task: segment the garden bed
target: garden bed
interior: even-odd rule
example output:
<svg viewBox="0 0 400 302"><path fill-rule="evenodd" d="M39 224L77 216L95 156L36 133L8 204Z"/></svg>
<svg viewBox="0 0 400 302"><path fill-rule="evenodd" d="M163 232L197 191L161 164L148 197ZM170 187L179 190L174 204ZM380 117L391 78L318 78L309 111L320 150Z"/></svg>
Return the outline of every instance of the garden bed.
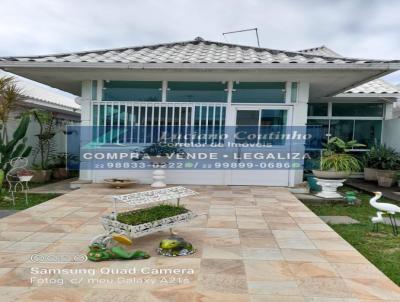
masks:
<svg viewBox="0 0 400 302"><path fill-rule="evenodd" d="M25 203L25 194L23 193L17 193L16 195L15 202L15 206L13 206L11 195L6 192L2 192L4 193L0 193L0 209L3 210L23 210L57 197L61 195L59 194L54 194L56 193L48 194L28 194L28 204Z"/></svg>
<svg viewBox="0 0 400 302"><path fill-rule="evenodd" d="M341 224L334 224L330 225L333 229L362 254L379 269L397 284L400 285L400 252L399 244L400 240L399 236L393 236L391 226L380 224L378 233L372 232L372 224L370 218L376 215L376 209L370 206L369 199L373 196L362 191L355 194L361 201L361 205L357 206L348 205L345 201L332 203L312 201L312 202L303 201L314 213L320 216L348 216L361 222L358 224L353 224L349 225ZM392 203L399 205L398 202L386 198L382 198L378 201ZM342 192L355 190L346 186L339 189Z"/></svg>

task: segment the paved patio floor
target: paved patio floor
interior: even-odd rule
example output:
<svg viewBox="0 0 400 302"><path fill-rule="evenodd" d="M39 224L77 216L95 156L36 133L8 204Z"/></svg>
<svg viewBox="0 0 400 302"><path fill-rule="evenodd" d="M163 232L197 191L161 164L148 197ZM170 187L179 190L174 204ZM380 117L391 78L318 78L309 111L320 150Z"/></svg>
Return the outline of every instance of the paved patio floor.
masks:
<svg viewBox="0 0 400 302"><path fill-rule="evenodd" d="M208 214L200 217L191 224L176 230L198 249L197 253L188 257L171 258L157 256L155 250L160 240L167 236L168 232L160 232L134 241L134 248L148 251L152 255L151 259L136 261L114 261L97 263L65 264L36 263L30 260L32 254L51 255L78 255L86 252L89 239L103 231L99 223L100 216L110 211L110 194L149 189L145 186L134 189L115 190L91 185L0 220L0 301L114 301L144 302L151 301L213 302L310 301L348 302L363 301L400 301L400 289L284 188L204 186L189 186L201 194L183 200L187 206L197 212ZM62 270L47 274L50 268Z"/></svg>

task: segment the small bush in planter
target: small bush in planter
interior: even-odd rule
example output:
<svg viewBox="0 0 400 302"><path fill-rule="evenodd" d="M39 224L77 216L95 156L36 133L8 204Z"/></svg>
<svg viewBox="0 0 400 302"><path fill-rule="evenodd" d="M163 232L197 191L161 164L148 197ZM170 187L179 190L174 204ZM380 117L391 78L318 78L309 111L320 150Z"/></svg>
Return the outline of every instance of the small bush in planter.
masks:
<svg viewBox="0 0 400 302"><path fill-rule="evenodd" d="M182 155L180 156L185 156L186 152L181 148L179 148L176 144L172 143L155 143L151 145L150 145L139 151L135 150L138 154L138 156L132 160L135 160L133 161L141 160L145 157L149 158L149 157L154 159L155 161L159 161L163 162L165 159L165 157L169 157L175 154Z"/></svg>
<svg viewBox="0 0 400 302"><path fill-rule="evenodd" d="M142 152L142 153L147 155L148 156L158 156L162 157L169 156L175 154L177 154L184 155L185 153L183 149L177 147L175 144L171 143L155 143L145 148Z"/></svg>
<svg viewBox="0 0 400 302"><path fill-rule="evenodd" d="M400 167L400 155L393 148L383 145L381 145L372 147L370 151L365 154L364 158L364 162L366 166L370 169L375 169L376 179L379 185L385 187L389 187L393 185L395 181L395 176L396 172ZM366 180L372 180L371 178Z"/></svg>
<svg viewBox="0 0 400 302"><path fill-rule="evenodd" d="M313 170L314 176L321 178L343 178L348 176L352 172L357 172L362 169L362 165L360 161L354 156L348 153L352 148L359 147L366 147L362 144L359 144L354 140L347 142L345 142L339 138L335 137L329 139L327 144L324 145L325 149L322 153L320 164L320 170Z"/></svg>
<svg viewBox="0 0 400 302"><path fill-rule="evenodd" d="M117 221L125 224L132 225L138 225L159 220L162 219L186 213L189 211L185 207L167 204L163 204L148 208L121 213L117 214Z"/></svg>

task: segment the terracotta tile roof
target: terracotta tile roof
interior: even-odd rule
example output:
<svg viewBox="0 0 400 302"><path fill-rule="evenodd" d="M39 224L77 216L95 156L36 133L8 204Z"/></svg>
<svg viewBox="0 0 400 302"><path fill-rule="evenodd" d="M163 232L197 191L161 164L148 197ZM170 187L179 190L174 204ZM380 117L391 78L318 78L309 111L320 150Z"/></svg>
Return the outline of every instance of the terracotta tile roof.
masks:
<svg viewBox="0 0 400 302"><path fill-rule="evenodd" d="M296 52L255 47L209 41L203 39L199 37L190 41L159 44L143 46L100 50L37 56L9 57L0 58L0 62L29 62L78 63L186 63L188 64L195 63L228 63L281 64L338 64L355 63L359 64L370 63L388 63L397 61L374 60L362 59L348 58L336 56L332 56L328 53L316 54L310 51Z"/></svg>

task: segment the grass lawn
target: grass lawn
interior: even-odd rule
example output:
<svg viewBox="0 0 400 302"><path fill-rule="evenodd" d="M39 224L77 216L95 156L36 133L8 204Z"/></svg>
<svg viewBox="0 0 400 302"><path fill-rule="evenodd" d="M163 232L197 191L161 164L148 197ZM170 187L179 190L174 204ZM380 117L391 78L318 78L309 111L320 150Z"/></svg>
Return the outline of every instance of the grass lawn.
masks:
<svg viewBox="0 0 400 302"><path fill-rule="evenodd" d="M359 221L361 224L351 225L331 225L332 228L353 246L371 262L397 284L400 285L400 236L393 236L391 226L379 224L379 233L372 232L372 225L370 218L376 215L376 210L369 205L369 199L373 196L361 191L357 193L357 197L362 200L361 206L354 206L343 204L346 202L336 203L326 203L304 202L313 212L320 216L349 216ZM382 197L378 202L387 202L396 204L395 201ZM354 188L344 187L340 191L356 191Z"/></svg>
<svg viewBox="0 0 400 302"><path fill-rule="evenodd" d="M3 192L1 193L0 194L0 210L23 210L27 208L31 207L44 202L53 198L60 196L60 194L39 194L29 193L28 196L28 201L29 201L28 205L26 205L25 200L25 194L21 193L17 193L16 198L16 202L15 200L16 205L14 207L11 199L11 195L6 192L6 189L3 188Z"/></svg>

